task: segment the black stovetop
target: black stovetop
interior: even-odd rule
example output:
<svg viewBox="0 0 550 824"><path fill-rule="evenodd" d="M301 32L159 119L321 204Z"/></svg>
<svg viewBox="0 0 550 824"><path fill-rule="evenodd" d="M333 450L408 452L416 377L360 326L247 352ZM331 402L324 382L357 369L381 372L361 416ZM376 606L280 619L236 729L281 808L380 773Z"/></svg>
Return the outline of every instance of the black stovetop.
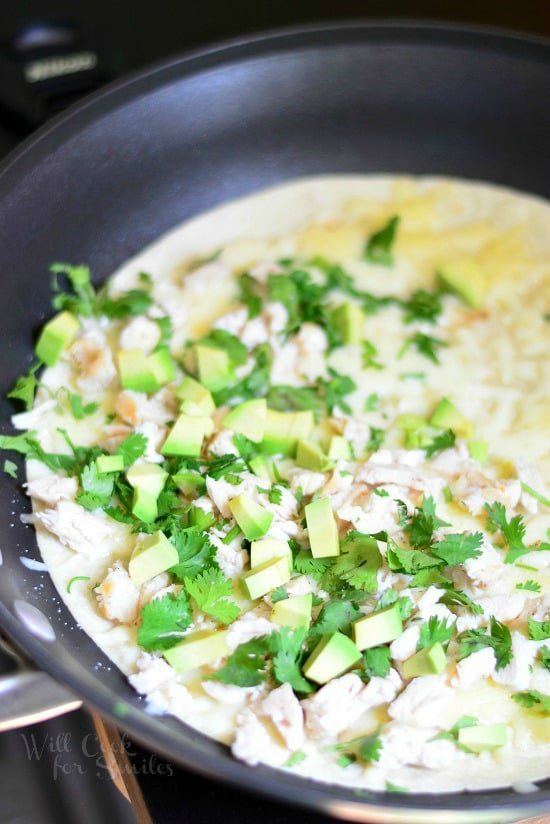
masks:
<svg viewBox="0 0 550 824"><path fill-rule="evenodd" d="M503 0L497 5L483 0L443 3L438 0L392 0L300 0L239 0L238 5L214 0L156 0L155 4L140 0L0 0L0 158L5 155L51 115L100 84L174 54L219 40L269 28L339 19L382 18L454 20L550 36L550 17L547 0L529 0L520 4ZM131 807L110 781L91 719L84 710L55 720L0 736L0 821L4 824L102 824L107 821L127 824L137 821ZM268 824L323 824L327 819L223 786L175 766L130 742L127 747L136 775L155 824L219 824L251 824L260 820ZM80 81L55 87L47 82L18 85L14 76L37 58L67 54L72 51L95 55L93 67Z"/></svg>

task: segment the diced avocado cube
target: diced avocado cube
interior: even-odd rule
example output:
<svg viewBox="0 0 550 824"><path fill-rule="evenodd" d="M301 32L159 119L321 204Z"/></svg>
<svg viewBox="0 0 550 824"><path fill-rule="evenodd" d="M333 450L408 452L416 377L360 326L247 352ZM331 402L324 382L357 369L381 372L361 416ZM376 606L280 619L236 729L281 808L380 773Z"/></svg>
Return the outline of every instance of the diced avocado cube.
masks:
<svg viewBox="0 0 550 824"><path fill-rule="evenodd" d="M161 386L174 381L176 377L176 372L174 362L169 347L165 346L160 346L153 353L148 356L147 360L158 382Z"/></svg>
<svg viewBox="0 0 550 824"><path fill-rule="evenodd" d="M338 531L330 500L328 497L317 499L306 505L305 514L311 552L314 558L331 557L339 555L340 551Z"/></svg>
<svg viewBox="0 0 550 824"><path fill-rule="evenodd" d="M429 422L431 426L440 429L452 429L458 437L470 438L473 434L473 425L457 408L451 401L446 398L442 398L438 404L431 417Z"/></svg>
<svg viewBox="0 0 550 824"><path fill-rule="evenodd" d="M273 514L244 494L241 494L229 501L229 508L235 520L247 539L252 541L262 537L267 533L273 520Z"/></svg>
<svg viewBox="0 0 550 824"><path fill-rule="evenodd" d="M296 455L296 461L297 465L312 471L324 472L330 470L334 465L328 457L318 445L310 441L303 440L299 440L297 444Z"/></svg>
<svg viewBox="0 0 550 824"><path fill-rule="evenodd" d="M465 259L451 262L439 268L437 274L440 285L455 294L474 309L482 309L488 290L487 279L477 263L472 260Z"/></svg>
<svg viewBox="0 0 550 824"><path fill-rule="evenodd" d="M226 641L227 630L202 630L189 635L180 643L163 652L164 657L177 672L184 672L213 662L228 655L229 651Z"/></svg>
<svg viewBox="0 0 550 824"><path fill-rule="evenodd" d="M488 443L485 441L475 440L471 440L467 443L469 454L472 459L477 461L482 464L487 460L488 452Z"/></svg>
<svg viewBox="0 0 550 824"><path fill-rule="evenodd" d="M435 643L422 649L404 662L402 668L402 673L405 678L411 678L433 674L440 674L445 670L447 661L445 652L440 642Z"/></svg>
<svg viewBox="0 0 550 824"><path fill-rule="evenodd" d="M160 530L148 536L134 548L129 564L129 573L132 580L137 586L176 565L179 561L179 556L176 549Z"/></svg>
<svg viewBox="0 0 550 824"><path fill-rule="evenodd" d="M331 437L328 453L328 458L333 461L340 460L352 460L353 457L351 445L344 437L336 435Z"/></svg>
<svg viewBox="0 0 550 824"><path fill-rule="evenodd" d="M508 739L509 727L503 723L492 724L463 727L458 730L458 743L472 751L478 753L495 749L505 745Z"/></svg>
<svg viewBox="0 0 550 824"><path fill-rule="evenodd" d="M121 384L123 388L140 392L149 393L154 393L160 388L160 384L154 372L153 366L144 351L140 349L131 349L129 350L120 350L118 354L118 365Z"/></svg>
<svg viewBox="0 0 550 824"><path fill-rule="evenodd" d="M234 407L226 416L223 421L223 427L232 430L237 433L244 434L250 440L256 443L262 441L265 431L267 416L267 405L265 399L255 399L246 401Z"/></svg>
<svg viewBox="0 0 550 824"><path fill-rule="evenodd" d="M290 577L290 573L288 557L284 556L272 559L248 571L241 576L241 582L246 595L252 600L259 598L288 581Z"/></svg>
<svg viewBox="0 0 550 824"><path fill-rule="evenodd" d="M175 395L180 402L181 412L191 415L206 416L211 415L215 410L215 405L210 391L199 382L190 376L186 376L180 385L176 390Z"/></svg>
<svg viewBox="0 0 550 824"><path fill-rule="evenodd" d="M147 490L140 487L136 487L133 494L132 513L138 518L146 523L151 523L155 521L158 516L157 496Z"/></svg>
<svg viewBox="0 0 550 824"><path fill-rule="evenodd" d="M287 557L290 571L292 568L292 553L288 541L270 538L263 538L263 539L252 541L250 548L250 564L252 569L276 558Z"/></svg>
<svg viewBox="0 0 550 824"><path fill-rule="evenodd" d="M198 379L206 388L212 392L216 392L230 384L234 377L227 352L213 347L196 344L193 348Z"/></svg>
<svg viewBox="0 0 550 824"><path fill-rule="evenodd" d="M273 483L276 481L275 474L273 470L273 460L262 453L258 455L253 457L249 462L250 470L258 477L268 480Z"/></svg>
<svg viewBox="0 0 550 824"><path fill-rule="evenodd" d="M47 366L54 366L57 362L63 350L67 348L73 341L80 327L80 323L74 315L68 311L63 311L47 322L41 331L35 349L36 356L40 360Z"/></svg>
<svg viewBox="0 0 550 824"><path fill-rule="evenodd" d="M164 486L169 473L157 464L149 462L144 462L139 464L135 464L129 467L126 473L127 480L134 489L140 488L157 498Z"/></svg>
<svg viewBox="0 0 550 824"><path fill-rule="evenodd" d="M124 468L124 460L122 455L114 454L116 455L101 455L96 460L97 471L102 474L122 471Z"/></svg>
<svg viewBox="0 0 550 824"><path fill-rule="evenodd" d="M403 631L402 619L399 605L396 603L389 607L372 613L353 622L352 626L353 640L360 651L391 642L400 636Z"/></svg>
<svg viewBox="0 0 550 824"><path fill-rule="evenodd" d="M286 599L276 602L273 606L271 614L271 620L276 623L282 626L287 626L295 629L302 627L308 629L311 620L312 600L312 592L300 595L292 596Z"/></svg>
<svg viewBox="0 0 550 824"><path fill-rule="evenodd" d="M344 344L359 344L363 339L363 333L365 316L361 308L356 304L350 301L347 301L331 311L330 317Z"/></svg>
<svg viewBox="0 0 550 824"><path fill-rule="evenodd" d="M206 491L206 481L204 476L197 472L190 470L177 473L172 476L179 490L185 495L190 495L194 494L201 495Z"/></svg>
<svg viewBox="0 0 550 824"><path fill-rule="evenodd" d="M182 456L186 455L196 457L200 455L204 438L212 433L215 427L212 420L209 416L188 415L183 413L177 419L169 433L161 449L161 454L165 456Z"/></svg>
<svg viewBox="0 0 550 824"><path fill-rule="evenodd" d="M427 432L409 430L406 433L404 446L408 449L417 449L426 447L432 440L432 436Z"/></svg>
<svg viewBox="0 0 550 824"><path fill-rule="evenodd" d="M324 637L315 648L306 661L303 667L303 673L308 679L322 685L343 674L362 658L361 653L355 644L350 638L339 632Z"/></svg>
<svg viewBox="0 0 550 824"><path fill-rule="evenodd" d="M309 410L294 412L284 412L268 409L267 414L265 433L262 443L262 450L268 454L281 454L294 457L296 451L298 440L309 440L314 427L314 419L313 412Z"/></svg>

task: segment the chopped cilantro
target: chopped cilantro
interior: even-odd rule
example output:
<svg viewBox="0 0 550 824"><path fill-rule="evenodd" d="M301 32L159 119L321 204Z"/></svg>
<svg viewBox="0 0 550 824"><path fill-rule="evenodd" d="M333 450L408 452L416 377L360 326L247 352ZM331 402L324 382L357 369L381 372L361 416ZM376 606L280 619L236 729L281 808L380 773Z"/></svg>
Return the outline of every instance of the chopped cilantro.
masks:
<svg viewBox="0 0 550 824"><path fill-rule="evenodd" d="M295 751L286 761L283 766L289 768L297 766L303 762L307 758L307 754L302 751Z"/></svg>
<svg viewBox="0 0 550 824"><path fill-rule="evenodd" d="M362 616L356 603L343 600L345 601L330 601L325 603L315 621L310 629L307 640L308 646L311 646L320 640L324 635L333 633L337 631L349 634L351 622Z"/></svg>
<svg viewBox="0 0 550 824"><path fill-rule="evenodd" d="M138 629L138 644L147 651L162 650L168 649L181 641L183 632L192 624L193 618L192 611L186 594L183 590L177 594L169 593L160 598L153 599L144 605L141 611L141 623Z"/></svg>
<svg viewBox="0 0 550 824"><path fill-rule="evenodd" d="M70 594L74 582L79 581L88 581L90 580L90 576L82 575L76 575L78 576L73 576L67 583L66 588L66 592Z"/></svg>
<svg viewBox="0 0 550 824"><path fill-rule="evenodd" d="M396 590L389 589L383 592L376 606L376 611L383 609L397 603L399 608L400 614L403 621L407 620L412 613L414 607L414 603L410 597L406 596L400 596L400 593Z"/></svg>
<svg viewBox="0 0 550 824"><path fill-rule="evenodd" d="M380 734L380 726L375 732L349 741L327 747L327 751L336 751L348 756L357 758L364 762L370 763L378 761L380 757L382 746L382 742Z"/></svg>
<svg viewBox="0 0 550 824"><path fill-rule="evenodd" d="M274 484L268 492L268 499L271 503L275 505L279 505L282 500L283 490L280 485Z"/></svg>
<svg viewBox="0 0 550 824"><path fill-rule="evenodd" d="M84 467L80 475L80 480L82 491L78 493L76 500L79 504L89 510L94 510L107 507L111 500L114 490L114 479L112 473L99 473L95 461Z"/></svg>
<svg viewBox="0 0 550 824"><path fill-rule="evenodd" d="M207 565L212 563L215 555L215 548L209 540L208 536L204 534L200 526L192 526L185 528L173 524L169 538L178 552L179 558L178 564L168 570L173 573L178 581L182 581L187 577L193 577L200 573Z"/></svg>
<svg viewBox="0 0 550 824"><path fill-rule="evenodd" d="M311 693L314 689L311 683L307 681L301 673L300 665L305 653L304 646L307 630L303 628L292 630L287 627L282 627L280 631L273 632L268 637L268 644L273 660L273 675L278 684L289 683L295 692L306 694Z"/></svg>
<svg viewBox="0 0 550 824"><path fill-rule="evenodd" d="M36 362L31 366L26 375L20 376L17 380L12 389L7 393L7 397L13 399L22 401L27 411L32 408L36 389L39 385L39 382L35 375L36 371L42 366L42 362Z"/></svg>
<svg viewBox="0 0 550 824"><path fill-rule="evenodd" d="M364 651L363 656L363 666L366 674L369 678L376 677L380 677L384 678L389 674L391 663L391 659L389 647L385 646L372 647Z"/></svg>
<svg viewBox="0 0 550 824"><path fill-rule="evenodd" d="M429 496L424 496L420 507L417 507L409 520L408 515L405 511L406 523L405 521L404 530L408 535L409 541L412 547L416 549L423 549L430 546L433 540L434 529L451 525L438 517L436 513L436 506L433 497Z"/></svg>
<svg viewBox="0 0 550 824"><path fill-rule="evenodd" d="M380 448L384 441L386 433L383 429L372 426L370 425L369 430L370 435L369 440L366 446L367 451L372 452L376 452Z"/></svg>
<svg viewBox="0 0 550 824"><path fill-rule="evenodd" d="M112 319L121 319L131 316L137 316L145 314L152 304L152 299L148 291L141 289L133 289L112 298L106 291L102 290L99 292L100 306L101 313Z"/></svg>
<svg viewBox="0 0 550 824"><path fill-rule="evenodd" d="M14 479L18 478L17 477L17 473L18 469L17 464L10 460L6 459L3 465L3 470L5 474Z"/></svg>
<svg viewBox="0 0 550 824"><path fill-rule="evenodd" d="M541 503L545 506L550 508L550 499L549 499L525 483L520 481L520 483L522 490Z"/></svg>
<svg viewBox="0 0 550 824"><path fill-rule="evenodd" d="M209 566L193 578L184 577L184 585L189 595L193 598L199 609L215 618L223 624L230 624L238 617L240 610L236 603L227 597L232 594L232 580L226 579L220 568Z"/></svg>
<svg viewBox="0 0 550 824"><path fill-rule="evenodd" d="M402 304L405 310L404 323L409 323L414 321L434 323L442 311L440 292L431 292L421 289L414 291L411 297Z"/></svg>
<svg viewBox="0 0 550 824"><path fill-rule="evenodd" d="M371 342L366 340L361 343L362 348L361 359L363 368L366 369L370 368L377 369L382 369L383 365L374 359L378 356L378 352L377 347Z"/></svg>
<svg viewBox="0 0 550 824"><path fill-rule="evenodd" d="M509 522L507 519L506 510L503 504L499 502L496 502L492 505L485 503L485 510L488 516L486 527L490 532L500 531L508 547L508 549L505 559L505 563L513 563L521 556L531 551L523 542L526 528L521 515L514 516Z"/></svg>
<svg viewBox="0 0 550 824"><path fill-rule="evenodd" d="M421 380L425 378L425 373L421 372L404 372L399 374L399 378L402 380Z"/></svg>
<svg viewBox="0 0 550 824"><path fill-rule="evenodd" d="M246 346L234 335L222 329L213 328L208 335L195 342L209 347L225 351L229 359L230 364L234 367L242 365L247 362L248 351Z"/></svg>
<svg viewBox="0 0 550 824"><path fill-rule="evenodd" d="M455 443L456 439L455 433L450 429L436 436L431 443L423 447L425 449L427 457L432 457L438 452L453 447Z"/></svg>
<svg viewBox="0 0 550 824"><path fill-rule="evenodd" d="M460 645L457 657L459 661L480 650L489 647L494 650L496 659L496 670L500 670L509 664L512 658L511 641L511 632L506 626L491 615L490 622L490 634L487 627L465 631L456 638Z"/></svg>
<svg viewBox="0 0 550 824"><path fill-rule="evenodd" d="M269 652L268 635L259 638L255 638L238 646L228 657L226 662L211 678L227 684L232 684L243 687L257 686L265 681L267 674L267 661Z"/></svg>
<svg viewBox="0 0 550 824"><path fill-rule="evenodd" d="M537 690L530 690L516 693L511 696L514 701L524 708L546 715L550 715L550 695L543 694Z"/></svg>
<svg viewBox="0 0 550 824"><path fill-rule="evenodd" d="M370 237L366 245L364 257L369 262L389 267L393 266L394 260L392 250L400 220L399 216L393 216L384 227Z"/></svg>
<svg viewBox="0 0 550 824"><path fill-rule="evenodd" d="M533 580L528 580L524 582L516 584L516 589L529 591L536 592L541 592L541 585Z"/></svg>
<svg viewBox="0 0 550 824"><path fill-rule="evenodd" d="M412 575L426 568L441 566L441 561L431 556L423 551L401 548L392 542L388 544L387 557L388 566L393 571Z"/></svg>
<svg viewBox="0 0 550 824"><path fill-rule="evenodd" d="M302 548L294 555L294 567L297 572L306 575L311 574L318 580L331 565L334 559L330 558L313 558L310 551Z"/></svg>
<svg viewBox="0 0 550 824"><path fill-rule="evenodd" d="M448 346L446 342L420 332L417 332L405 342L398 353L398 358L402 357L411 346L414 346L417 352L433 362L434 364L439 365L440 363L437 349Z"/></svg>
<svg viewBox="0 0 550 824"><path fill-rule="evenodd" d="M240 293L240 302L244 304L248 310L248 316L250 320L260 315L262 304L262 299L258 293L259 287L259 282L248 273L244 273L239 276L238 282Z"/></svg>
<svg viewBox="0 0 550 824"><path fill-rule="evenodd" d="M386 781L386 785L385 787L386 791L390 793L407 794L411 791L405 788L404 788L389 781Z"/></svg>
<svg viewBox="0 0 550 824"><path fill-rule="evenodd" d="M550 618L544 621L538 621L528 616L528 629L529 639L536 641L546 640L546 639L550 638Z"/></svg>
<svg viewBox="0 0 550 824"><path fill-rule="evenodd" d="M454 742L458 749L467 752L471 752L469 749L458 743L458 735L460 730L466 728L474 726L478 726L479 722L477 718L472 716L463 716L447 731L443 731L436 735L431 739L432 741L439 740L449 740Z"/></svg>
<svg viewBox="0 0 550 824"><path fill-rule="evenodd" d="M539 650L539 653L542 666L550 672L550 647L546 646L542 646Z"/></svg>
<svg viewBox="0 0 550 824"><path fill-rule="evenodd" d="M234 444L237 448L241 457L248 461L257 453L257 444L256 444L244 435L240 433L234 434L232 439Z"/></svg>
<svg viewBox="0 0 550 824"><path fill-rule="evenodd" d="M376 410L380 400L379 393L374 392L369 394L365 402L364 411L368 412Z"/></svg>
<svg viewBox="0 0 550 824"><path fill-rule="evenodd" d="M431 616L427 623L423 623L420 630L420 635L417 647L418 651L435 643L440 643L446 649L454 631L455 625L453 621L447 622L445 618L440 620L435 616Z"/></svg>
<svg viewBox="0 0 550 824"><path fill-rule="evenodd" d="M288 599L289 595L283 586L279 586L270 592L270 596L271 602L274 604L280 601Z"/></svg>
<svg viewBox="0 0 550 824"><path fill-rule="evenodd" d="M142 457L146 450L147 446L147 439L145 435L137 432L132 432L129 436L120 443L115 453L123 457L125 467L132 465L138 458Z"/></svg>
<svg viewBox="0 0 550 824"><path fill-rule="evenodd" d="M323 401L329 414L333 412L334 409L337 405L344 413L351 414L352 410L344 399L348 395L358 389L355 383L348 375L341 375L332 368L328 367L329 380L318 378L316 382L316 386L320 397Z"/></svg>
<svg viewBox="0 0 550 824"><path fill-rule="evenodd" d="M377 588L377 572L382 564L382 557L375 539L369 536L356 531L351 531L346 534L340 545L341 553L334 561L331 568L331 572L342 579L349 585L365 592L375 592Z"/></svg>
<svg viewBox="0 0 550 824"><path fill-rule="evenodd" d="M84 405L81 396L72 392L68 388L64 387L58 391L58 396L60 392L65 394L69 403L73 417L79 420L94 413L99 407L99 403L91 402Z"/></svg>
<svg viewBox="0 0 550 824"><path fill-rule="evenodd" d="M432 554L441 559L449 566L455 566L463 563L467 560L480 557L482 553L480 549L483 541L483 535L479 532L474 534L447 534L441 541L434 543L431 547Z"/></svg>
<svg viewBox="0 0 550 824"><path fill-rule="evenodd" d="M99 302L94 288L91 282L91 273L87 266L75 266L65 263L54 263L49 267L52 274L52 284L55 295L52 302L54 308L59 311L66 310L84 317L92 317L99 314ZM60 285L60 277L65 278L69 288L67 292L63 291Z"/></svg>

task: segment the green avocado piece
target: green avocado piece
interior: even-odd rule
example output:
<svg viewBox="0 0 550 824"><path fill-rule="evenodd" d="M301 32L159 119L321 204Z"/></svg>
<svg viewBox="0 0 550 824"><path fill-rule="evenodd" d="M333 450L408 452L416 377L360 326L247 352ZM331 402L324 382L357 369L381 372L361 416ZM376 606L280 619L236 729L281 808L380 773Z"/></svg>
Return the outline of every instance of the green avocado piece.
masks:
<svg viewBox="0 0 550 824"><path fill-rule="evenodd" d="M399 637L403 631L403 625L399 605L396 603L389 607L369 614L357 620L352 623L352 633L355 644L361 651L373 647L388 643Z"/></svg>
<svg viewBox="0 0 550 824"><path fill-rule="evenodd" d="M270 538L263 538L263 539L252 541L250 548L250 564L252 569L274 559L284 557L288 559L289 570L292 570L292 553L288 541Z"/></svg>
<svg viewBox="0 0 550 824"><path fill-rule="evenodd" d="M314 427L314 418L312 410L306 410L295 412L284 412L268 409L264 437L261 443L262 451L268 454L280 454L293 457L296 453L297 444L299 440L309 440Z"/></svg>
<svg viewBox="0 0 550 824"><path fill-rule="evenodd" d="M331 557L339 555L340 551L338 531L329 497L325 497L314 500L305 506L305 514L311 553L314 558Z"/></svg>
<svg viewBox="0 0 550 824"><path fill-rule="evenodd" d="M234 373L231 367L229 357L225 350L219 349L213 347L197 344L193 347L193 351L196 364L196 371L199 382L205 387L212 392L216 392L230 384L234 378Z"/></svg>
<svg viewBox="0 0 550 824"><path fill-rule="evenodd" d="M324 637L315 648L306 661L303 667L303 673L308 679L320 684L324 684L341 675L361 659L361 653L353 641L339 631Z"/></svg>
<svg viewBox="0 0 550 824"><path fill-rule="evenodd" d="M443 288L455 294L471 307L478 310L482 308L488 291L487 279L477 263L472 260L466 259L451 262L439 268L437 272L438 281Z"/></svg>
<svg viewBox="0 0 550 824"><path fill-rule="evenodd" d="M344 344L359 344L363 339L363 333L365 316L361 308L356 304L350 301L347 301L334 309L330 313L330 317Z"/></svg>
<svg viewBox="0 0 550 824"><path fill-rule="evenodd" d="M102 474L122 471L124 468L124 460L122 455L115 454L113 455L102 455L97 458L95 464L96 462L97 471Z"/></svg>
<svg viewBox="0 0 550 824"><path fill-rule="evenodd" d="M136 486L133 493L132 513L141 520L146 523L151 523L155 521L158 516L157 496L145 489Z"/></svg>
<svg viewBox="0 0 550 824"><path fill-rule="evenodd" d="M353 456L351 444L343 436L335 435L331 437L328 453L328 458L333 461L340 460L352 460Z"/></svg>
<svg viewBox="0 0 550 824"><path fill-rule="evenodd" d="M496 723L485 725L477 725L458 729L458 743L472 751L478 753L495 749L505 745L508 739L509 727L503 723Z"/></svg>
<svg viewBox="0 0 550 824"><path fill-rule="evenodd" d="M402 673L404 678L411 678L433 674L439 674L445 670L447 661L445 652L440 642L436 642L430 646L424 648L405 661L402 666Z"/></svg>
<svg viewBox="0 0 550 824"><path fill-rule="evenodd" d="M139 392L150 393L154 393L160 388L160 384L154 371L153 366L148 357L142 349L132 349L130 350L120 350L118 354L118 365L121 384L123 388Z"/></svg>
<svg viewBox="0 0 550 824"><path fill-rule="evenodd" d="M297 444L296 455L296 464L306 469L313 471L324 472L333 468L334 464L317 444L306 440L299 440Z"/></svg>
<svg viewBox="0 0 550 824"><path fill-rule="evenodd" d="M289 563L288 556L274 558L259 565L241 575L241 583L248 598L254 600L261 597L289 580L291 573L289 567Z"/></svg>
<svg viewBox="0 0 550 824"><path fill-rule="evenodd" d="M428 423L427 419L419 415L408 413L402 413L396 417L394 424L397 429L415 432L423 429L427 427Z"/></svg>
<svg viewBox="0 0 550 824"><path fill-rule="evenodd" d="M241 494L230 500L228 506L235 520L247 539L252 541L262 537L267 533L273 520L273 514L263 507L255 502L245 494Z"/></svg>
<svg viewBox="0 0 550 824"><path fill-rule="evenodd" d="M276 483L276 477L273 468L273 460L268 458L263 454L258 454L249 461L250 470L258 477L268 480L272 483Z"/></svg>
<svg viewBox="0 0 550 824"><path fill-rule="evenodd" d="M126 473L127 480L134 489L142 489L157 498L164 486L169 474L162 467L157 464L149 462L143 462L129 467Z"/></svg>
<svg viewBox="0 0 550 824"><path fill-rule="evenodd" d="M139 586L146 581L176 565L179 561L179 556L177 550L160 530L148 536L134 548L129 564L129 574L135 585Z"/></svg>
<svg viewBox="0 0 550 824"><path fill-rule="evenodd" d="M170 350L168 346L162 346L157 348L154 352L147 357L147 361L153 372L158 382L161 386L174 381L176 377L176 372L174 362Z"/></svg>
<svg viewBox="0 0 550 824"><path fill-rule="evenodd" d="M271 615L271 621L282 626L287 626L294 629L302 627L307 629L310 626L312 605L312 593L304 594L293 596L277 602L273 605Z"/></svg>
<svg viewBox="0 0 550 824"><path fill-rule="evenodd" d="M452 429L458 437L470 438L473 434L473 425L457 408L451 401L446 398L442 398L438 404L431 417L429 422L431 426L440 429Z"/></svg>
<svg viewBox="0 0 550 824"><path fill-rule="evenodd" d="M35 353L38 359L43 362L46 366L54 366L57 362L63 350L67 348L73 341L80 327L80 323L74 315L68 311L63 311L47 322L42 329L35 347Z"/></svg>
<svg viewBox="0 0 550 824"><path fill-rule="evenodd" d="M203 495L206 491L206 482L205 477L198 472L190 470L185 470L173 475L172 477L178 488L185 496L196 495Z"/></svg>
<svg viewBox="0 0 550 824"><path fill-rule="evenodd" d="M262 441L265 431L267 416L267 405L265 399L252 399L239 404L232 409L225 417L223 421L223 427L231 430L237 433L244 434L247 438L255 443Z"/></svg>
<svg viewBox="0 0 550 824"><path fill-rule="evenodd" d="M189 635L180 643L163 652L163 656L172 667L178 672L184 672L213 662L228 655L229 651L226 641L227 630L202 630Z"/></svg>
<svg viewBox="0 0 550 824"><path fill-rule="evenodd" d="M488 443L485 441L475 440L471 440L467 443L469 454L472 459L477 461L482 464L487 460L488 452Z"/></svg>
<svg viewBox="0 0 550 824"><path fill-rule="evenodd" d="M209 416L188 415L183 412L177 419L169 433L161 449L161 454L165 456L192 456L196 457L200 455L204 438L212 434L214 427L213 420Z"/></svg>
<svg viewBox="0 0 550 824"><path fill-rule="evenodd" d="M180 402L180 408L181 412L191 415L206 416L211 415L215 410L215 405L210 391L199 382L190 376L186 376L175 392L175 396Z"/></svg>

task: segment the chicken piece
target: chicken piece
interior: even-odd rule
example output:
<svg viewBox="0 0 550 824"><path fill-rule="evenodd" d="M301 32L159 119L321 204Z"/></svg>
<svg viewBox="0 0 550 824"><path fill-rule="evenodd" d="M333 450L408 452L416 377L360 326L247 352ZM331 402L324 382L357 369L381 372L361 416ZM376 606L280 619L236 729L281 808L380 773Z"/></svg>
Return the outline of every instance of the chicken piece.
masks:
<svg viewBox="0 0 550 824"><path fill-rule="evenodd" d="M445 595L445 591L434 586L430 586L421 596L416 604L419 615L423 621L427 621L432 617L436 617L440 620L445 620L447 623L456 621L456 616L444 605L437 602Z"/></svg>
<svg viewBox="0 0 550 824"><path fill-rule="evenodd" d="M228 705L238 705L243 703L244 701L253 699L259 696L263 689L263 685L251 687L242 687L231 684L227 684L212 680L203 680L200 687L212 698L221 704Z"/></svg>
<svg viewBox="0 0 550 824"><path fill-rule="evenodd" d="M108 619L118 623L131 624L137 619L140 599L140 590L132 581L127 571L119 562L115 562L109 569L106 576L96 590L97 601L101 612Z"/></svg>
<svg viewBox="0 0 550 824"><path fill-rule="evenodd" d="M463 689L467 689L481 679L492 676L495 670L496 662L496 658L493 649L489 648L485 648L471 654L457 663L457 676L452 682L452 686L458 686Z"/></svg>
<svg viewBox="0 0 550 824"><path fill-rule="evenodd" d="M325 373L325 360L324 356L328 346L328 342L326 334L321 327L313 323L305 322L301 326L294 338L298 351L298 358L296 364L296 370L298 374L309 382L313 382L318 377L322 377Z"/></svg>
<svg viewBox="0 0 550 824"><path fill-rule="evenodd" d="M161 426L174 419L177 415L177 406L173 394L166 389L162 389L149 399L146 394L132 390L123 390L117 397L115 404L115 411L120 418L133 427L147 422L156 424Z"/></svg>
<svg viewBox="0 0 550 824"><path fill-rule="evenodd" d="M420 635L420 624L417 623L408 625L401 635L390 644L390 652L391 658L397 661L402 661L406 660L416 652L418 642Z"/></svg>
<svg viewBox="0 0 550 824"><path fill-rule="evenodd" d="M61 477L57 475L48 475L31 481L26 484L27 494L32 498L53 507L61 500L74 500L78 491L78 483L75 477Z"/></svg>
<svg viewBox="0 0 550 824"><path fill-rule="evenodd" d="M147 694L175 680L176 676L174 669L170 666L164 658L151 653L143 652L136 661L137 672L129 675L129 680L132 686L141 694Z"/></svg>
<svg viewBox="0 0 550 824"><path fill-rule="evenodd" d="M239 452L233 441L233 432L229 430L222 430L215 433L209 441L208 444L208 451L211 455L221 456L230 454L238 456Z"/></svg>
<svg viewBox="0 0 550 824"><path fill-rule="evenodd" d="M254 610L243 615L228 627L226 638L226 642L228 647L231 652L235 650L238 646L254 638L261 637L269 634L278 629L277 625L260 615Z"/></svg>
<svg viewBox="0 0 550 824"><path fill-rule="evenodd" d="M53 411L58 403L56 399L51 399L43 402L26 412L19 413L11 416L11 422L14 427L19 430L31 430L42 426L44 416Z"/></svg>
<svg viewBox="0 0 550 824"><path fill-rule="evenodd" d="M70 360L77 374L76 383L85 398L95 398L106 390L116 377L117 373L113 360L112 353L104 334L98 328L92 328L75 340L68 350Z"/></svg>
<svg viewBox="0 0 550 824"><path fill-rule="evenodd" d="M337 514L341 520L352 523L355 529L363 533L372 534L382 531L387 531L392 535L398 525L398 509L396 501L388 497L383 497L373 494L369 491L365 491L362 495L355 499L355 505L346 505L339 508Z"/></svg>
<svg viewBox="0 0 550 824"><path fill-rule="evenodd" d="M425 727L433 724L434 718L438 718L453 700L455 690L445 685L444 676L433 675L414 678L389 707L388 712L392 719L405 723L411 723L419 727Z"/></svg>
<svg viewBox="0 0 550 824"><path fill-rule="evenodd" d="M270 692L261 703L261 712L269 718L281 736L287 747L291 750L297 750L304 742L304 721L302 708L290 685L285 683Z"/></svg>
<svg viewBox="0 0 550 824"><path fill-rule="evenodd" d="M439 769L449 766L457 757L457 751L453 741L445 740L432 740L439 732L438 728L433 726L422 728L408 724L394 723L387 724L381 736L382 744L380 758L376 765L382 769L394 770L406 765L422 767L429 769Z"/></svg>
<svg viewBox="0 0 550 824"><path fill-rule="evenodd" d="M234 578L242 573L248 560L248 552L239 547L242 540L242 535L239 535L235 541L236 546L225 545L220 537L210 532L209 537L210 542L217 548L216 560L221 570L227 578Z"/></svg>
<svg viewBox="0 0 550 824"><path fill-rule="evenodd" d="M466 493L462 492L460 496L463 503L472 515L476 516L482 514L486 503L492 504L495 502L500 502L508 509L516 507L519 501L521 493L521 486L518 479L510 479L496 482L491 482L481 487L471 487Z"/></svg>
<svg viewBox="0 0 550 824"><path fill-rule="evenodd" d="M506 622L511 621L518 617L523 611L525 603L525 597L523 593L519 592L509 592L511 593L497 595L486 597L478 597L477 602L482 608L485 614L492 616L501 622Z"/></svg>
<svg viewBox="0 0 550 824"><path fill-rule="evenodd" d="M231 747L233 756L251 766L257 766L260 762L272 766L280 766L288 759L288 750L276 743L264 724L251 709L247 708L238 715L235 738Z"/></svg>
<svg viewBox="0 0 550 824"><path fill-rule="evenodd" d="M313 738L337 737L339 733L351 726L366 711L366 705L359 699L365 686L359 677L352 673L348 673L328 683L312 696L302 700L301 704L305 714L306 729Z"/></svg>
<svg viewBox="0 0 550 824"><path fill-rule="evenodd" d="M297 467L289 470L287 474L287 479L290 484L291 491L295 493L300 487L304 495L308 496L313 494L322 488L326 481L326 473L315 472Z"/></svg>
<svg viewBox="0 0 550 824"><path fill-rule="evenodd" d="M123 524L108 518L101 511L90 512L83 507L71 501L60 500L56 507L37 513L36 518L47 530L56 536L63 545L78 553L94 557L104 555L121 545L125 545L129 534L127 526Z"/></svg>
<svg viewBox="0 0 550 824"><path fill-rule="evenodd" d="M394 700L398 692L402 685L402 681L397 670L391 668L387 677L383 677L375 676L370 679L359 696L366 709L379 706L389 703Z"/></svg>
<svg viewBox="0 0 550 824"><path fill-rule="evenodd" d="M155 322L144 316L139 316L132 319L123 329L119 338L119 347L124 350L140 349L144 351L146 355L150 354L158 344L161 338L161 331L159 325Z"/></svg>

